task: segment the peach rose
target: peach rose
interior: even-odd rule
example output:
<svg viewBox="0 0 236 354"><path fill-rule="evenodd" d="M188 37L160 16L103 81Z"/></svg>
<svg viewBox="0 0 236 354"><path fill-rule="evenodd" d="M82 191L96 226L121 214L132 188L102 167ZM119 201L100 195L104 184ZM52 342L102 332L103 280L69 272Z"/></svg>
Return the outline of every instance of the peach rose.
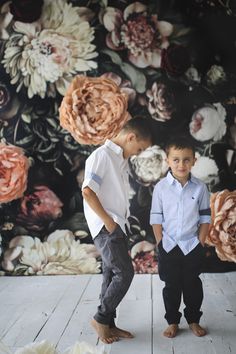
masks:
<svg viewBox="0 0 236 354"><path fill-rule="evenodd" d="M23 194L26 189L27 185L27 181L29 164L28 160L21 148L11 145L7 145L3 143L0 143L0 203L7 203L13 200L20 198Z"/></svg>
<svg viewBox="0 0 236 354"><path fill-rule="evenodd" d="M221 260L226 261L231 261L236 262L236 190L230 192L228 189L212 194L211 199L212 225L211 223L206 243L212 246L215 246L217 254Z"/></svg>
<svg viewBox="0 0 236 354"><path fill-rule="evenodd" d="M69 131L76 141L82 144L91 144L95 145L102 144L105 140L113 137L118 134L124 124L130 117L127 111L128 103L127 95L117 86L115 82L109 79L100 77L89 77L77 75L73 80L67 91L59 109L60 115L60 123L62 127Z"/></svg>

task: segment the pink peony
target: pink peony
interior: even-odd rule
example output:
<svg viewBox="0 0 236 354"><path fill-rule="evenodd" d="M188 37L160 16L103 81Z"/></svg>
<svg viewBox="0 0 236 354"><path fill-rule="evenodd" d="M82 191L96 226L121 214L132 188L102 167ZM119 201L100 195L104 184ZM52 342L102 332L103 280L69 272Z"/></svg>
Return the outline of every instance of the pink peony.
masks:
<svg viewBox="0 0 236 354"><path fill-rule="evenodd" d="M102 144L105 140L113 137L119 133L123 126L130 117L127 111L128 103L127 95L119 88L113 80L108 79L101 77L88 77L78 75L73 80L65 96L62 101L59 111L60 111L60 123L62 127L69 131L76 141L82 144L94 144L92 145Z"/></svg>
<svg viewBox="0 0 236 354"><path fill-rule="evenodd" d="M108 31L106 39L107 46L113 50L118 50L116 51L127 49L129 61L133 63L136 67L144 68L149 66L157 68L160 67L161 57L161 48L167 48L169 44L168 37L173 33L173 25L165 21L158 21L157 15L147 15L147 6L139 2L134 2L126 7L123 12L119 9L107 6L105 11L100 14L100 20Z"/></svg>
<svg viewBox="0 0 236 354"><path fill-rule="evenodd" d="M210 226L209 233L207 238L206 243L212 246L215 246L217 254L221 260L226 261L231 261L236 262L236 190L231 192L227 189L213 194L212 193L211 200L212 223Z"/></svg>
<svg viewBox="0 0 236 354"><path fill-rule="evenodd" d="M0 143L0 203L7 203L13 200L20 198L26 190L29 164L28 160L21 148L11 145L5 145L4 143Z"/></svg>

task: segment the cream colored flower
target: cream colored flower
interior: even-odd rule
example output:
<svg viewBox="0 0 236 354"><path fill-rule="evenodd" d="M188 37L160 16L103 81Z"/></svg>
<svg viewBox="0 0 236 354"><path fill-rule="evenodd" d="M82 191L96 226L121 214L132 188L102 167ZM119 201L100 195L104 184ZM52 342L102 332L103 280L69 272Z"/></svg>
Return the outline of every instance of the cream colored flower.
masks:
<svg viewBox="0 0 236 354"><path fill-rule="evenodd" d="M75 240L75 238L72 232L68 230L57 230L49 235L47 241L41 242L39 238L33 238L30 236L17 236L10 241L9 245L9 249L5 251L2 265L5 270L18 274L20 272L28 275L71 274L100 273L100 264L96 259L99 255L94 245L92 244L80 244L80 242Z"/></svg>
<svg viewBox="0 0 236 354"><path fill-rule="evenodd" d="M106 352L104 349L104 347L99 347L93 346L86 342L76 342L74 345L64 351L62 354L106 354Z"/></svg>
<svg viewBox="0 0 236 354"><path fill-rule="evenodd" d="M114 81L101 77L89 77L77 75L72 82L64 98L63 99L59 110L60 114L60 123L62 127L69 131L76 141L82 144L102 144L106 139L111 138L118 134L125 123L130 117L127 111L128 103L127 95L121 91Z"/></svg>
<svg viewBox="0 0 236 354"><path fill-rule="evenodd" d="M62 0L45 0L40 20L30 23L25 23L16 21L14 25L14 31L9 39L6 43L3 62L6 72L10 74L12 84L17 84L17 89L18 93L24 86L28 89L28 97L31 98L35 95L40 95L43 99L46 95L51 96L55 96L57 90L63 96L68 85L71 80L71 76L78 72L88 71L97 67L97 65L92 59L96 57L95 46L91 43L94 38L94 30L86 19L90 20L90 15L78 8L73 6Z"/></svg>
<svg viewBox="0 0 236 354"><path fill-rule="evenodd" d="M215 141L219 141L226 133L226 125L225 121L226 115L226 111L224 107L220 103L216 103L212 105L214 106L209 106L198 109L193 115L189 126L191 135L198 141L206 141L212 139Z"/></svg>
<svg viewBox="0 0 236 354"><path fill-rule="evenodd" d="M13 200L20 198L23 194L26 189L27 185L27 181L29 164L28 160L21 148L11 145L5 145L4 143L0 143L0 203L7 203Z"/></svg>
<svg viewBox="0 0 236 354"><path fill-rule="evenodd" d="M49 342L50 341L44 340L38 343L37 342L31 343L27 345L20 349L16 350L15 354L57 354L57 352L54 345Z"/></svg>
<svg viewBox="0 0 236 354"><path fill-rule="evenodd" d="M0 6L0 39L5 40L9 38L8 26L12 20L13 16L10 12L9 6L11 2L12 1L8 1L1 5Z"/></svg>
<svg viewBox="0 0 236 354"><path fill-rule="evenodd" d="M199 179L208 184L212 182L214 179L214 184L218 183L219 179L218 174L218 168L215 161L212 159L206 156L200 156L200 154L196 154L197 159L194 166L192 167L191 171L195 177L199 178Z"/></svg>
<svg viewBox="0 0 236 354"><path fill-rule="evenodd" d="M164 151L159 146L155 145L148 148L137 156L133 156L130 160L132 168L139 182L144 185L147 186L157 182L161 178L162 178L167 171L168 167L166 160L166 155Z"/></svg>
<svg viewBox="0 0 236 354"><path fill-rule="evenodd" d="M201 79L201 77L199 73L195 67L191 66L185 73L186 77L191 81L196 83L200 83Z"/></svg>
<svg viewBox="0 0 236 354"><path fill-rule="evenodd" d="M212 65L210 69L207 73L207 83L210 85L215 85L226 80L226 75L222 66L216 65Z"/></svg>
<svg viewBox="0 0 236 354"><path fill-rule="evenodd" d="M231 261L236 262L236 191L230 191L226 189L222 191L214 193L211 197L211 207L212 225L211 223L206 243L212 246L215 246L217 254L221 260L226 261Z"/></svg>

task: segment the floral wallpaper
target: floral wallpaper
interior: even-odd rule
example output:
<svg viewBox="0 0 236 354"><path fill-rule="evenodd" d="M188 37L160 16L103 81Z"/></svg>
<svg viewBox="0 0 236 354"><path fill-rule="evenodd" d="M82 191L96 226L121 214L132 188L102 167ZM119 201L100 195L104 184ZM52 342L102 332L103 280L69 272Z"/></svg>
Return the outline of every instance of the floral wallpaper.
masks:
<svg viewBox="0 0 236 354"><path fill-rule="evenodd" d="M234 0L152 0L148 1L104 0L14 0L10 1L0 0L0 275L32 275L98 273L102 271L101 259L95 248L84 217L81 191L86 157L107 137L111 137L120 130L126 120L136 116L144 116L153 128L154 145L141 154L130 159L130 180L131 232L129 236L129 248L136 273L158 273L154 237L148 221L153 187L167 172L164 148L167 139L177 133L187 134L196 145L198 158L192 172L206 183L211 193L212 222L207 240L203 272L218 272L236 270L236 33L236 6Z"/></svg>

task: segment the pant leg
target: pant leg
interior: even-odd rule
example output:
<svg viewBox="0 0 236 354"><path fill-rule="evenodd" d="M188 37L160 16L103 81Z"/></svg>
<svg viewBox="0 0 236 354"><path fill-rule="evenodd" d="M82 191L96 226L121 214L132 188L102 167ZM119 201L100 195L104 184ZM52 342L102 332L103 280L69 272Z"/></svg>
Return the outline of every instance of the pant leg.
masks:
<svg viewBox="0 0 236 354"><path fill-rule="evenodd" d="M202 314L201 307L203 299L203 291L201 279L199 278L200 272L201 274L202 263L204 259L204 251L203 246L199 243L190 253L186 255L184 259L183 276L183 298L185 306L184 313L185 318L188 323L199 323Z"/></svg>
<svg viewBox="0 0 236 354"><path fill-rule="evenodd" d="M103 280L103 289L101 293L101 303L98 307L97 312L94 317L99 323L111 325L114 318L115 310L125 295L130 285L134 275L134 271L131 259L128 253L128 246L126 236L118 225L116 229L111 235L103 229L94 240L95 245L101 255L103 264L104 264L107 274L112 272L112 279L107 287L108 282L107 278Z"/></svg>
<svg viewBox="0 0 236 354"><path fill-rule="evenodd" d="M113 275L114 275L110 268L108 267L103 263L102 272L103 276L103 280L101 288L100 299L101 300L104 296L112 280ZM116 310L114 313L113 313L109 324L111 328L112 327L116 327L115 326Z"/></svg>
<svg viewBox="0 0 236 354"><path fill-rule="evenodd" d="M181 275L182 267L182 259L183 255L181 251L178 246L176 247L168 253L164 249L161 241L158 245L158 249L157 253L158 257L158 266L159 276L161 280L165 282L165 285L163 289L163 299L166 313L165 314L165 318L169 324L177 324L180 322L181 314L179 311L180 303L181 303L182 287Z"/></svg>

